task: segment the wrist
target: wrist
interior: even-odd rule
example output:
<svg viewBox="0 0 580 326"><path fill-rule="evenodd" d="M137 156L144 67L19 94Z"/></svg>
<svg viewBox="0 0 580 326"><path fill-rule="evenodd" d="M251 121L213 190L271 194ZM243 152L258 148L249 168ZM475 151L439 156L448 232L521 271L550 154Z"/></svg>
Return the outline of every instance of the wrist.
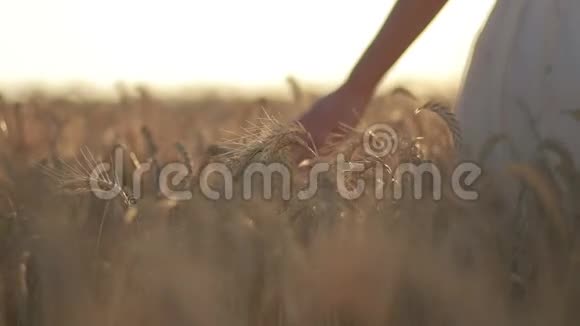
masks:
<svg viewBox="0 0 580 326"><path fill-rule="evenodd" d="M354 112L358 115L362 115L373 96L374 92L374 88L365 85L351 80L347 80L341 88L341 90L343 97L349 99L350 107L348 108L349 112Z"/></svg>
<svg viewBox="0 0 580 326"><path fill-rule="evenodd" d="M358 100L368 104L373 95L375 90L375 86L362 78L356 78L356 76L350 76L344 83L342 87L343 90L349 97L358 99Z"/></svg>

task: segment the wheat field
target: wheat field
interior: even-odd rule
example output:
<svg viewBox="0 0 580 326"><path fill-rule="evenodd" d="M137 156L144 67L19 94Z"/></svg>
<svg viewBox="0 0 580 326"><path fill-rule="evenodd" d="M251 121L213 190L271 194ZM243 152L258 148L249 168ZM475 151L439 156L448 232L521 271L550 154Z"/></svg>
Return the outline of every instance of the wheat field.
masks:
<svg viewBox="0 0 580 326"><path fill-rule="evenodd" d="M559 156L558 176L534 166L519 164L508 168L523 184L515 211L497 194L502 182L489 174L476 183L481 198L470 202L460 201L445 187L441 199L393 198L389 191L379 201L370 190L354 201L339 197L335 178L323 176L316 196L304 201L281 199L279 180L274 180L273 198L241 198L237 192L231 199L209 200L196 187L202 167L211 162L223 163L234 171L234 189L240 181L236 173L252 162L282 162L291 169L293 191L302 187L309 166L294 164L295 152L308 149L301 127L289 123L316 98L290 78L291 101L265 97L230 99L209 96L192 99L162 99L146 88L127 89L114 100L36 94L17 100L0 99L0 325L415 325L578 325L580 296L578 232L580 177L566 149L548 140L540 150ZM418 114L417 108L428 99L451 104L452 96L434 94L428 98L418 98L402 87L376 97L363 124L384 121L400 130L404 140L398 153L382 159L367 156L361 149L361 131L352 130L328 152L310 161L327 161L336 169L333 153L342 153L350 160L367 163L364 170L348 177L349 185L358 180L377 182L375 168L410 161L437 161L447 181L460 132L453 127L452 115L434 111ZM121 148L126 155L122 165L130 172L147 162L155 168L143 178L144 193L136 199L128 188L132 181L129 173L121 180L102 176L124 190L121 196L108 200L97 199L88 189L86 171L101 161L110 161L113 150ZM193 198L181 202L164 198L155 191L159 178L154 171L171 162L181 162L188 166L186 181L171 187L192 190ZM480 155L482 162L502 136L492 137ZM394 185L389 176L381 176L387 190ZM215 179L212 186L219 190L224 184Z"/></svg>

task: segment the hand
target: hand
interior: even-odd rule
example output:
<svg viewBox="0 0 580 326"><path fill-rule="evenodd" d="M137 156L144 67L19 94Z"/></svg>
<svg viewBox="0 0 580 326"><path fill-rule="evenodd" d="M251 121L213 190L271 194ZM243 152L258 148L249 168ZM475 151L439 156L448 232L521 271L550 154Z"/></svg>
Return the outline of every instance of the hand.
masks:
<svg viewBox="0 0 580 326"><path fill-rule="evenodd" d="M331 134L335 133L340 134L344 134L345 130L340 126L344 125L348 127L355 127L359 121L370 99L370 95L363 95L345 86L342 87L316 101L312 107L298 120L310 135L316 149L320 149Z"/></svg>

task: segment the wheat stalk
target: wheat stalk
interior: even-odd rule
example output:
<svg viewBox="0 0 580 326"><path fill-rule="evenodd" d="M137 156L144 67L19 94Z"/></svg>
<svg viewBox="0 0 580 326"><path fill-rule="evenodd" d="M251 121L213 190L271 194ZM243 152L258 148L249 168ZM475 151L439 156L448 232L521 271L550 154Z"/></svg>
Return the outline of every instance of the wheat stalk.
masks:
<svg viewBox="0 0 580 326"><path fill-rule="evenodd" d="M461 130L460 125L454 113L449 110L448 107L436 102L430 101L415 110L415 114L419 114L425 110L430 111L436 114L444 121L450 132L452 137L455 148L458 150L462 147L462 134Z"/></svg>
<svg viewBox="0 0 580 326"><path fill-rule="evenodd" d="M564 218L562 210L560 206L559 192L555 186L551 182L548 177L537 168L527 164L513 164L508 167L509 173L519 179L534 192L546 212L547 216L551 218L551 223L552 227L558 234L560 239L565 241L570 233L568 226Z"/></svg>
<svg viewBox="0 0 580 326"><path fill-rule="evenodd" d="M55 168L45 165L40 166L45 175L51 178L56 184L59 190L68 194L81 194L114 191L119 193L126 207L132 206L136 204L136 200L128 190L123 188L117 176L111 177L103 165L103 163L98 163L89 148L83 147L81 151L82 160L77 157L74 158L74 162L68 162L62 158L57 158L60 164L61 168ZM94 189L91 184L96 184L98 189Z"/></svg>
<svg viewBox="0 0 580 326"><path fill-rule="evenodd" d="M191 156L182 143L178 142L174 144L176 149L182 157L183 160L187 168L188 172L190 176L193 174L193 161L191 157Z"/></svg>
<svg viewBox="0 0 580 326"><path fill-rule="evenodd" d="M225 141L224 146L230 150L218 157L227 162L234 162L242 166L258 157L262 160L270 160L274 154L278 154L283 149L292 145L297 145L302 148L317 156L317 152L307 144L308 134L304 128L298 123L292 124L283 124L273 117L266 113L266 118L258 119L257 123L253 123L249 122L250 127L243 128L243 134L237 134L235 138Z"/></svg>
<svg viewBox="0 0 580 326"><path fill-rule="evenodd" d="M300 85L296 79L292 76L287 76L286 81L291 92L294 103L298 105L302 104L304 100L304 93L301 86Z"/></svg>

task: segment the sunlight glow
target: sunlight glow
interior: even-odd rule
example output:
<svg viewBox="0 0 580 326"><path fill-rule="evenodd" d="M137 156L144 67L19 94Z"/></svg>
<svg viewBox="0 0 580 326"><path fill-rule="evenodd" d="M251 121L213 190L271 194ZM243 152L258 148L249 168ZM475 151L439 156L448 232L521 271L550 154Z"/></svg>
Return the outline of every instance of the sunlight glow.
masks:
<svg viewBox="0 0 580 326"><path fill-rule="evenodd" d="M253 86L283 83L284 78L290 74L302 80L317 83L337 83L345 76L382 23L393 4L393 0L364 0L360 1L310 0L281 1L277 0L98 0L6 0L0 2L0 41L2 52L0 63L0 80L2 84L35 81L54 83L80 81L108 85L120 80L149 82L160 85L198 84L219 84ZM389 79L414 77L432 80L455 80L460 76L474 37L493 4L493 0L451 0L444 11L389 75Z"/></svg>

